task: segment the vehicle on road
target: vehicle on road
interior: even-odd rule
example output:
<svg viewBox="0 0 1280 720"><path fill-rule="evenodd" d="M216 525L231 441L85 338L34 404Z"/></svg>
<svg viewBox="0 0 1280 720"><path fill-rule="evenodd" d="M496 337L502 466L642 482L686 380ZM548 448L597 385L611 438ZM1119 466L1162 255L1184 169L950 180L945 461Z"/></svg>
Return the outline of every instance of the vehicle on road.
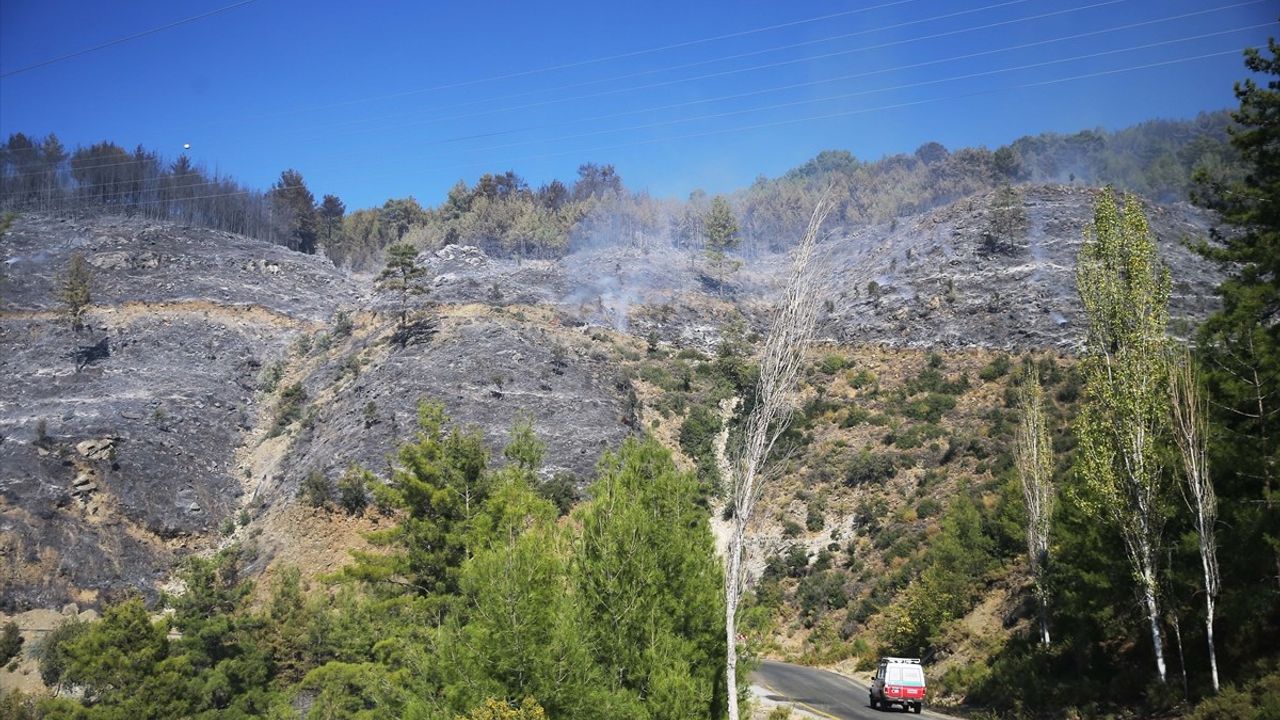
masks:
<svg viewBox="0 0 1280 720"><path fill-rule="evenodd" d="M887 657L881 659L869 689L871 707L875 709L883 708L887 709L893 705L901 706L904 710L919 714L922 709L926 692L926 682L920 659Z"/></svg>

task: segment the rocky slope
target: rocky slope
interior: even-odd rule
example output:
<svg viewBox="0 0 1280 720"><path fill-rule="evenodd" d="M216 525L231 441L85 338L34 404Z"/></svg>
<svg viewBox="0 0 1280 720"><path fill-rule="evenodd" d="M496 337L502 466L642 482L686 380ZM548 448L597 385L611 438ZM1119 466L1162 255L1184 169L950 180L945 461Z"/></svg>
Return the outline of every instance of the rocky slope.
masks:
<svg viewBox="0 0 1280 720"><path fill-rule="evenodd" d="M0 241L0 259L6 266L0 322L0 611L96 602L127 592L153 593L179 557L216 546L225 531L256 539L264 552L259 568L300 543L317 525L289 521L303 478L318 472L331 484L354 462L383 475L397 443L411 435L420 399L440 401L459 424L476 428L497 451L513 421L526 416L549 445L547 472L570 472L586 483L602 450L616 445L646 417L626 369L655 345L712 351L728 331L747 338L766 327L768 306L787 266L783 257L750 258L721 290L688 250L600 246L557 262L504 260L456 246L424 254L429 292L413 299L421 331L404 343L395 338L398 300L365 277L351 277L323 259L225 233L124 218L77 219L23 216ZM1021 189L1026 225L1007 242L990 243L994 195L976 196L890 226L837 231L823 244L833 277L823 332L840 343L963 348L1075 347L1080 339L1080 312L1073 285L1074 258L1092 207L1092 190L1045 185ZM1147 207L1163 253L1175 272L1174 316L1195 317L1212 307L1213 270L1179 244L1186 236L1204 235L1212 218L1181 205ZM93 303L87 328L77 334L57 315L56 284L72 253L82 253L93 267Z"/></svg>

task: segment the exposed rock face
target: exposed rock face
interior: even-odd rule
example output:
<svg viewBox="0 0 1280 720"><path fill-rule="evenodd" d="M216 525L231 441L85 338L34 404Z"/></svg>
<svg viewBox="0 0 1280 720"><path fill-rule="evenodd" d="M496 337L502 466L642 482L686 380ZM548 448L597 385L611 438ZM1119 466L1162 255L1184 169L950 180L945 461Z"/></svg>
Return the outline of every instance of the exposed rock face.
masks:
<svg viewBox="0 0 1280 720"><path fill-rule="evenodd" d="M1092 222L1096 189L1060 186L1021 187L1028 228L992 250L988 241L994 194L976 196L898 223L896 228L867 228L828 246L833 273L833 307L826 331L842 342L874 342L913 347L1079 348L1084 338L1083 310L1075 290L1075 267L1085 228ZM1173 268L1172 317L1200 319L1218 304L1213 291L1221 275L1211 263L1194 254L1183 242L1206 238L1214 219L1209 213L1185 204L1167 205L1146 204L1145 209L1163 261Z"/></svg>
<svg viewBox="0 0 1280 720"><path fill-rule="evenodd" d="M327 397L309 429L302 430L281 464L282 471L259 492L259 500L292 499L304 476L318 470L334 481L352 462L383 473L397 445L417 431L417 404L422 398L443 403L455 426L478 430L496 451L507 441L511 426L522 417L531 420L541 439L548 444L546 473L569 472L581 479L589 478L602 451L618 445L635 423L627 398L629 386L605 352L590 353L581 343L560 345L555 332L510 317L464 316L444 316L439 333L428 343L400 347L366 343L362 356L369 360L356 377L344 369L344 361L336 360L310 374L305 384L309 397ZM355 347L345 358L362 353Z"/></svg>
<svg viewBox="0 0 1280 720"><path fill-rule="evenodd" d="M642 352L647 337L709 352L733 325L744 337L766 328L767 310L787 270L785 257L750 258L723 290L708 283L699 255L686 250L597 246L561 261L493 259L475 248L450 247L422 255L429 292L411 299L423 329L404 344L394 340L399 298L335 268L327 260L217 231L117 218L82 220L20 217L0 242L7 277L0 307L0 611L98 602L125 591L153 592L181 555L217 544L220 529L246 509L252 516L295 503L300 481L314 471L334 481L353 462L384 476L397 443L412 436L420 399L441 401L457 424L481 432L497 455L515 419L527 416L548 445L546 472L570 472L587 481L601 452L637 430L633 388L618 372L619 355ZM990 242L992 196L977 196L889 226L838 234L823 245L833 280L824 331L839 342L960 347L1078 346L1083 328L1074 285L1074 261L1095 200L1092 190L1052 186L1024 188L1025 232ZM1208 233L1210 216L1182 205L1147 207L1162 254L1174 269L1174 317L1199 317L1213 306L1214 271L1179 242ZM77 335L57 316L56 282L75 251L94 267L88 327ZM275 423L282 388L297 383L306 397L294 422ZM351 334L331 336L339 309L359 318ZM260 379L271 370L280 373L277 389Z"/></svg>

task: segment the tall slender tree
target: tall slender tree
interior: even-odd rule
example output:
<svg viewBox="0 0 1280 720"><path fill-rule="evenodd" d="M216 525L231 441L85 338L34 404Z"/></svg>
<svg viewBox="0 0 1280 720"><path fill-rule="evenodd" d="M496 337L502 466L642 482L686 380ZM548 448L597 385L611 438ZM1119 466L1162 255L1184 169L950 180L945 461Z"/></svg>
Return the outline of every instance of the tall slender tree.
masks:
<svg viewBox="0 0 1280 720"><path fill-rule="evenodd" d="M1213 687L1215 692L1220 688L1214 636L1214 616L1220 588L1215 527L1218 513L1217 499L1208 464L1208 406L1199 371L1189 351L1184 349L1175 354L1170 367L1169 400L1174 435L1183 466L1184 496L1193 515L1204 578L1206 609L1206 633Z"/></svg>
<svg viewBox="0 0 1280 720"><path fill-rule="evenodd" d="M1049 556L1049 539L1056 496L1053 484L1053 455L1039 374L1034 364L1028 364L1024 370L1018 394L1020 415L1015 441L1015 457L1027 512L1027 537L1028 557L1039 609L1040 642L1047 647L1050 643L1048 616L1049 594L1046 579Z"/></svg>
<svg viewBox="0 0 1280 720"><path fill-rule="evenodd" d="M1088 320L1086 351L1082 363L1085 380L1085 399L1078 421L1080 449L1079 473L1089 491L1090 510L1120 531L1147 615L1158 676L1163 683L1166 676L1159 597L1159 552L1166 509L1166 483L1159 442L1168 425L1165 340L1168 321L1169 275L1158 258L1155 243L1138 200L1129 197L1122 210L1109 187L1098 198L1093 225L1086 233L1077 268L1077 286Z"/></svg>
<svg viewBox="0 0 1280 720"><path fill-rule="evenodd" d="M737 720L737 611L746 587L745 552L748 527L764 485L766 464L778 439L788 426L795 406L794 392L801 364L815 331L822 296L815 258L819 233L834 204L833 194L829 188L820 198L810 218L806 232L793 254L792 266L781 306L777 312L763 349L752 408L745 419L741 443L732 461L729 482L729 500L733 515L725 581L726 685L730 700L728 707L730 720Z"/></svg>

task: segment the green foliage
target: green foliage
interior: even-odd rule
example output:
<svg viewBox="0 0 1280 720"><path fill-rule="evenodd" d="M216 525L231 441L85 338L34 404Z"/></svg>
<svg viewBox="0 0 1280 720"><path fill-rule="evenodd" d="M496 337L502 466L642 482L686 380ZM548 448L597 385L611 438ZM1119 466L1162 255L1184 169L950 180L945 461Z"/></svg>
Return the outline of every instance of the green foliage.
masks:
<svg viewBox="0 0 1280 720"><path fill-rule="evenodd" d="M724 653L722 571L714 553L708 518L697 505L698 486L695 478L676 469L668 451L652 440L628 440L617 454L607 454L600 464L600 477L592 488L593 501L577 515L582 527L573 574L588 625L587 636L596 663L603 668L608 690L628 690L650 698L657 717L718 717L725 709L722 674Z"/></svg>
<svg viewBox="0 0 1280 720"><path fill-rule="evenodd" d="M265 393L271 393L275 391L279 382L283 378L285 371L285 364L281 361L276 361L265 367L259 375L258 382L260 389Z"/></svg>
<svg viewBox="0 0 1280 720"><path fill-rule="evenodd" d="M87 630L88 624L72 618L63 622L50 631L37 645L34 653L38 663L42 682L48 687L57 687L62 686L69 660L65 648Z"/></svg>
<svg viewBox="0 0 1280 720"><path fill-rule="evenodd" d="M331 500L333 494L329 481L321 471L312 471L306 475L299 487L298 496L311 507L326 508Z"/></svg>
<svg viewBox="0 0 1280 720"><path fill-rule="evenodd" d="M843 355L839 353L829 353L824 355L818 366L820 371L828 375L834 375L845 369L848 365L848 359Z"/></svg>
<svg viewBox="0 0 1280 720"><path fill-rule="evenodd" d="M92 302L91 291L92 272L83 254L77 252L71 255L65 272L59 279L57 289L57 296L62 306L63 313L74 331L78 332L83 328L85 312Z"/></svg>
<svg viewBox="0 0 1280 720"><path fill-rule="evenodd" d="M1190 720L1272 720L1280 716L1280 673L1272 672L1240 688L1226 686L1217 696L1210 698L1199 704L1189 716Z"/></svg>
<svg viewBox="0 0 1280 720"><path fill-rule="evenodd" d="M1222 539L1223 548L1232 549L1222 554L1223 608L1242 617L1267 618L1265 631L1255 626L1237 633L1227 627L1220 645L1243 657L1273 656L1280 619L1261 597L1273 591L1280 552L1280 486L1280 442L1276 441L1280 401L1280 327L1275 320L1280 310L1280 193L1280 160L1275 149L1280 141L1280 46L1273 37L1264 50L1246 50L1245 63L1251 75L1234 86L1239 108L1231 114L1237 127L1231 132L1231 145L1241 158L1242 173L1232 174L1230 164L1204 165L1198 174L1197 201L1218 212L1231 227L1231 232L1215 233L1198 250L1221 265L1225 275L1217 290L1222 306L1200 326L1196 347L1205 378L1215 432L1211 433L1210 465L1221 503L1220 527L1230 529Z"/></svg>
<svg viewBox="0 0 1280 720"><path fill-rule="evenodd" d="M941 421L943 415L955 408L956 400L954 396L935 392L929 392L922 398L916 398L908 400L902 410L904 415L909 418L935 424Z"/></svg>
<svg viewBox="0 0 1280 720"><path fill-rule="evenodd" d="M275 409L275 415L272 425L271 436L276 436L287 430L289 426L301 419L305 408L308 397L306 390L301 383L295 383L285 388L281 393Z"/></svg>
<svg viewBox="0 0 1280 720"><path fill-rule="evenodd" d="M517 705L504 701L500 702L491 698L473 710L464 718L459 720L545 720L546 716L542 707L531 697L526 697Z"/></svg>
<svg viewBox="0 0 1280 720"><path fill-rule="evenodd" d="M466 555L466 535L492 488L492 478L486 471L487 453L481 436L456 430L444 431L445 415L442 406L424 403L419 408L419 430L416 441L402 445L398 455L399 464L382 493L384 503L406 511L401 524L392 530L376 534L371 538L375 543L390 548L390 553L357 553L357 563L343 570L347 575L373 584L387 590L407 588L421 596L447 596L456 593L459 568Z"/></svg>
<svg viewBox="0 0 1280 720"><path fill-rule="evenodd" d="M1009 356L1004 353L1000 353L979 372L979 378L986 382L990 382L1007 375L1011 368L1012 364Z"/></svg>
<svg viewBox="0 0 1280 720"><path fill-rule="evenodd" d="M426 269L418 264L416 259L418 251L413 245L406 243L396 243L387 248L387 259L386 266L376 279L379 290L396 292L399 304L399 324L402 329L406 326L410 296L426 293L426 288L420 283L421 279L426 273Z"/></svg>
<svg viewBox="0 0 1280 720"><path fill-rule="evenodd" d="M715 408L700 404L692 406L681 427L679 438L681 449L694 460L713 456L713 447L715 439L722 429L722 422Z"/></svg>
<svg viewBox="0 0 1280 720"><path fill-rule="evenodd" d="M844 481L847 486L857 486L882 483L894 477L897 473L896 465L891 457L882 453L876 455L864 449L852 458L846 467Z"/></svg>
<svg viewBox="0 0 1280 720"><path fill-rule="evenodd" d="M343 475L339 480L337 487L339 504L348 514L355 515L361 514L369 503L368 488L375 480L372 473L353 464Z"/></svg>
<svg viewBox="0 0 1280 720"><path fill-rule="evenodd" d="M22 649L23 639L15 622L9 621L0 628L0 666L7 665L10 660L18 656Z"/></svg>

